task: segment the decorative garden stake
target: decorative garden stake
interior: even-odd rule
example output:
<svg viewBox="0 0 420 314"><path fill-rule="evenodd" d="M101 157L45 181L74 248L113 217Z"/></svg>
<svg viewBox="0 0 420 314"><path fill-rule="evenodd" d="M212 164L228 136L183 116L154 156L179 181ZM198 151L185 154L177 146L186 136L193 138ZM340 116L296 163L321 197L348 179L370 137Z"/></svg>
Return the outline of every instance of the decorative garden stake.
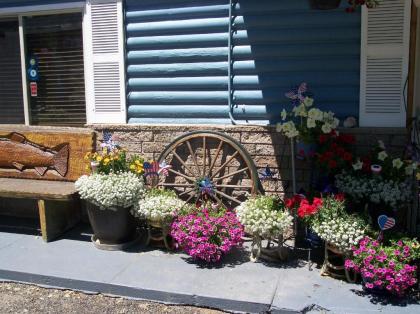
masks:
<svg viewBox="0 0 420 314"><path fill-rule="evenodd" d="M383 232L386 230L388 230L394 227L396 222L395 219L386 215L382 215L378 217L378 223L379 227L381 230L378 236L378 241L381 242L382 242L383 238Z"/></svg>
<svg viewBox="0 0 420 314"><path fill-rule="evenodd" d="M261 180L274 180L279 178L275 178L275 174L276 176L277 172L272 172L268 165L267 165L263 172L259 172L259 176Z"/></svg>

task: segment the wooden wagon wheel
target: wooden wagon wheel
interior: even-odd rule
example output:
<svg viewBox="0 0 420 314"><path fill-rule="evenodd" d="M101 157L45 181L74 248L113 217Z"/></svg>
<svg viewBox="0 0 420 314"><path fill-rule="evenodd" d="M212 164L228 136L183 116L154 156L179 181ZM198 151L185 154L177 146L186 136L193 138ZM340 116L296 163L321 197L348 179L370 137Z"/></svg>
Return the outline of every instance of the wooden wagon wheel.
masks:
<svg viewBox="0 0 420 314"><path fill-rule="evenodd" d="M211 201L230 208L236 207L250 195L259 193L259 180L257 171L251 158L245 149L234 139L224 134L213 131L197 131L188 133L179 137L169 144L159 157L159 163L165 162L173 167L169 169L169 174L160 185L175 190L179 196L187 202L199 202Z"/></svg>

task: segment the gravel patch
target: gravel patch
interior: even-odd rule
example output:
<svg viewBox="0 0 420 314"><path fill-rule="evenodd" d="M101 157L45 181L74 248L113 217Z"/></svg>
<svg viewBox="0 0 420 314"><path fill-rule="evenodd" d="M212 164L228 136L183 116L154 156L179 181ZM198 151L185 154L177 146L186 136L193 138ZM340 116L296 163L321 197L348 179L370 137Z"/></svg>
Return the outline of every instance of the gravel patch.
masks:
<svg viewBox="0 0 420 314"><path fill-rule="evenodd" d="M190 306L167 305L143 301L131 300L118 297L112 297L99 294L86 294L69 290L65 290L49 289L31 285L12 283L0 283L0 314L18 313L43 314L56 313L99 314L116 313L120 314L127 313L139 313L204 314L214 314L225 313L220 311L209 309Z"/></svg>

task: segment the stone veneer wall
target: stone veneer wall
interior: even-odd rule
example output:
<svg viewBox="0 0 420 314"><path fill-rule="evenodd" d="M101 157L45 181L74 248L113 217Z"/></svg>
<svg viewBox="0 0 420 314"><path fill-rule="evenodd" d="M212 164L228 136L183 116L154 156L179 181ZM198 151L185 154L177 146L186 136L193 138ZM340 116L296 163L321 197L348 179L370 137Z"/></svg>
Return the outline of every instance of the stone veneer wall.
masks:
<svg viewBox="0 0 420 314"><path fill-rule="evenodd" d="M90 125L98 134L98 144L102 137L102 131L109 131L117 137L120 145L126 148L128 152L142 155L147 159L157 159L166 146L179 136L187 132L199 130L211 130L225 133L235 139L242 144L252 157L258 170L262 171L267 165L280 176L278 180L262 182L265 191L269 193L290 193L292 189L291 177L290 141L276 131L274 126L228 126L208 125L204 126L188 125ZM354 129L342 129L341 132L354 134L357 139L357 152L364 152L375 146L378 140L382 140L390 151L397 154L401 154L407 142L407 129L395 128L356 128ZM307 162L296 160L296 168L297 188L307 188L310 177L310 166Z"/></svg>

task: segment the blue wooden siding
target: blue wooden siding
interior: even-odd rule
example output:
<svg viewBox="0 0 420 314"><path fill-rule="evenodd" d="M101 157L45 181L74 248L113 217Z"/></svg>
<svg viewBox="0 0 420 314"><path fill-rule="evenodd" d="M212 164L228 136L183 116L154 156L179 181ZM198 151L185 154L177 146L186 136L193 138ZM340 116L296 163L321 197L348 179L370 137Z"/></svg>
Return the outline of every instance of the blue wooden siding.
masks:
<svg viewBox="0 0 420 314"><path fill-rule="evenodd" d="M360 67L360 13L348 14L342 9L327 11L310 10L308 0L239 0L233 8L234 22L233 44L232 89L234 102L233 115L237 120L268 120L274 122L288 102L284 95L292 86L304 81L308 83L320 107L335 111L339 116L358 115ZM200 123L229 122L228 92L228 54L229 0L198 0L194 1L178 0L126 0L127 70L128 84L128 122L179 122Z"/></svg>
<svg viewBox="0 0 420 314"><path fill-rule="evenodd" d="M1 8L14 7L23 6L44 5L60 3L82 2L85 0L0 0L0 10Z"/></svg>

